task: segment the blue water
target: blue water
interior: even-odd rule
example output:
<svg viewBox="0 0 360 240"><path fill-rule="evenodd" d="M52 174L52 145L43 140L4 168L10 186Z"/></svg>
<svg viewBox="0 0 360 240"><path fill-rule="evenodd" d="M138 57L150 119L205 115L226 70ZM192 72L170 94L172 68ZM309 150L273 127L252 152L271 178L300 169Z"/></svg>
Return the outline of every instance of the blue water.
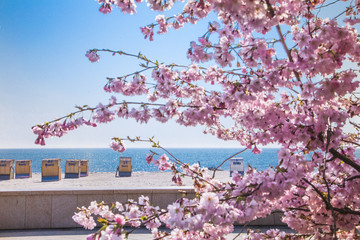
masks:
<svg viewBox="0 0 360 240"><path fill-rule="evenodd" d="M123 153L119 153L115 152L110 149L100 149L96 148L94 149L0 149L0 159L16 159L14 160L32 159L33 172L41 172L41 164L43 159L54 158L60 158L62 170L66 169L65 168L66 159L89 159L89 172L115 172L119 162L119 157L132 157L132 163L133 171L149 171L147 172L158 171L155 166L147 164L145 158L147 154L151 150L159 154L165 153L158 149L128 149ZM166 149L170 152L177 158L183 162L192 163L200 162L201 166L210 167L215 167L222 163L225 159L242 150L243 149L225 149L203 148L189 149L175 148L173 149ZM268 168L270 164L274 167L277 163L277 153L278 149L264 149L262 153L257 155L253 154L249 150L237 156L244 158L245 166L250 165L261 170ZM227 170L229 169L229 163L227 162L220 168Z"/></svg>
<svg viewBox="0 0 360 240"><path fill-rule="evenodd" d="M149 172L158 171L155 166L147 164L145 158L147 154L151 150L159 154L163 154L163 150L153 149L128 149L123 153L114 152L110 149L100 149L97 148L93 149L0 149L0 159L16 159L14 160L32 159L33 172L37 173L41 173L41 164L43 159L54 158L60 158L62 170L64 171L65 165L67 159L89 159L89 172L115 172L119 162L119 157L132 157L132 163L133 171L147 171ZM221 164L226 159L243 149L224 148L220 149L210 148L193 148L191 149L176 148L167 150L180 160L191 164L199 162L201 166L210 167L215 167ZM248 165L255 167L259 170L263 170L271 166L276 166L278 162L277 157L277 151L280 149L263 149L261 154L254 155L249 149L237 156L244 158L245 167L245 171ZM226 162L220 169L229 170L229 162ZM356 151L356 155L360 156L360 151Z"/></svg>

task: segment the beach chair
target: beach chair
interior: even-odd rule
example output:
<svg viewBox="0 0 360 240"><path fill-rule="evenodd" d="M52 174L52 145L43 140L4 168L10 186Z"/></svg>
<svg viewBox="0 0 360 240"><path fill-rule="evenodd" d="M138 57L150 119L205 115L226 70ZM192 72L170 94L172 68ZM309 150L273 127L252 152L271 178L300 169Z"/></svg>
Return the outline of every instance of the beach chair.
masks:
<svg viewBox="0 0 360 240"><path fill-rule="evenodd" d="M61 167L60 165L61 159L44 159L42 162L42 166L41 170L42 176L42 180L43 182L52 181L57 181L61 180Z"/></svg>
<svg viewBox="0 0 360 240"><path fill-rule="evenodd" d="M89 161L84 159L82 159L80 164L80 177L85 177L89 175Z"/></svg>
<svg viewBox="0 0 360 240"><path fill-rule="evenodd" d="M80 160L69 159L66 161L65 172L65 178L79 178L80 176Z"/></svg>
<svg viewBox="0 0 360 240"><path fill-rule="evenodd" d="M31 178L32 176L32 160L17 160L16 163L16 169L15 178Z"/></svg>
<svg viewBox="0 0 360 240"><path fill-rule="evenodd" d="M244 159L242 158L231 158L230 161L230 177L232 177L232 175L234 172L238 172L239 174L244 175Z"/></svg>
<svg viewBox="0 0 360 240"><path fill-rule="evenodd" d="M130 177L132 172L132 158L130 157L120 157L119 160L119 165L116 172L115 176L118 177Z"/></svg>
<svg viewBox="0 0 360 240"><path fill-rule="evenodd" d="M7 180L14 179L14 166L15 160L13 159L0 159L0 180Z"/></svg>

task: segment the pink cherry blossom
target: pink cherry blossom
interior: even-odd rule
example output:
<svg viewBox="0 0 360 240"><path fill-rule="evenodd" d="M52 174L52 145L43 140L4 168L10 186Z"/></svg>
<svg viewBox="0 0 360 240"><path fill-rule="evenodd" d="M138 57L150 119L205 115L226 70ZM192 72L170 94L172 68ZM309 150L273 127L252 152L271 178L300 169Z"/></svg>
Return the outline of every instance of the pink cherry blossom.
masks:
<svg viewBox="0 0 360 240"><path fill-rule="evenodd" d="M126 222L124 216L120 215L121 214L116 214L115 217L115 222L120 225L122 226L125 225Z"/></svg>
<svg viewBox="0 0 360 240"><path fill-rule="evenodd" d="M127 149L126 148L122 142L117 140L115 140L111 142L110 145L110 146L114 151L123 152Z"/></svg>
<svg viewBox="0 0 360 240"><path fill-rule="evenodd" d="M144 27L141 27L141 32L145 35L144 37L145 39L149 37L149 40L152 41L153 41L153 37L154 35L153 30L154 29L148 26Z"/></svg>
<svg viewBox="0 0 360 240"><path fill-rule="evenodd" d="M99 62L100 58L99 55L97 55L96 51L88 51L85 56L92 62L94 63L95 62Z"/></svg>

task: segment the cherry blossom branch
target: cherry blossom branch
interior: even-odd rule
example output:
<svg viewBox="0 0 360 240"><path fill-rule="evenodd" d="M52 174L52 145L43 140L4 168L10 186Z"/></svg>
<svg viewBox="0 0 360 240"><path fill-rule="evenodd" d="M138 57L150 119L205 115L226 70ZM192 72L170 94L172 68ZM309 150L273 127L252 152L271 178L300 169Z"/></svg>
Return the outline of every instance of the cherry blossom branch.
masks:
<svg viewBox="0 0 360 240"><path fill-rule="evenodd" d="M296 208L290 207L291 208L287 208L287 210L295 211L299 211L310 212L310 210L305 208L299 208L301 207Z"/></svg>
<svg viewBox="0 0 360 240"><path fill-rule="evenodd" d="M288 48L284 38L283 34L281 30L280 25L276 25L276 29L280 38L280 41L283 47L284 48L290 62L294 62L290 51ZM271 17L274 17L275 15L274 9L273 8L269 0L266 0L266 5L268 6ZM300 76L298 72L294 70L295 71L293 71L297 80L297 81L301 83L301 81Z"/></svg>
<svg viewBox="0 0 360 240"><path fill-rule="evenodd" d="M263 184L263 182L258 184L253 184L256 186L254 186L251 184L244 187L241 192L242 194L235 196L227 197L223 199L222 199L219 201L225 202L232 199L237 199L245 197L248 197L252 195L257 191L258 191ZM249 192L243 193L244 191L248 189L249 188L254 188Z"/></svg>
<svg viewBox="0 0 360 240"><path fill-rule="evenodd" d="M355 127L359 129L360 129L360 125L355 123L352 121L348 122Z"/></svg>
<svg viewBox="0 0 360 240"><path fill-rule="evenodd" d="M325 197L317 187L315 186L305 178L302 178L303 182L304 181L312 187L322 200L323 201L325 205L327 210L331 209L330 208L330 204Z"/></svg>
<svg viewBox="0 0 360 240"><path fill-rule="evenodd" d="M360 175L357 175L350 177L344 180L349 181L353 181L351 180L359 179L360 177Z"/></svg>
<svg viewBox="0 0 360 240"><path fill-rule="evenodd" d="M137 55L129 53L122 51L117 51L109 49L91 49L90 52L92 51L97 52L108 52L113 54L114 55L116 54L123 55L131 57L134 57L142 60L148 63L151 63L158 66L159 64L159 62L155 62L149 59L145 56L140 53Z"/></svg>
<svg viewBox="0 0 360 240"><path fill-rule="evenodd" d="M276 25L276 29L280 37L280 41L282 44L285 50L290 62L294 62L294 61L291 54L290 50L288 48L283 35L281 29L279 25ZM301 83L301 81L299 73L295 70L293 71L297 80L297 81ZM270 0L266 0L267 2Z"/></svg>
<svg viewBox="0 0 360 240"><path fill-rule="evenodd" d="M76 108L80 109L80 110L73 112L65 116L58 118L55 119L51 121L47 122L43 123L45 124L39 125L41 124L31 127L33 128L37 126L41 127L45 125L45 126L50 124L56 122L60 121L66 118L70 118L79 113L85 112L88 111L93 111L97 109L96 107L89 107L86 105L82 107L76 106Z"/></svg>
<svg viewBox="0 0 360 240"><path fill-rule="evenodd" d="M333 206L330 204L331 200L331 193L329 185L326 177L327 163L327 157L332 133L330 127L330 118L328 118L328 126L327 135L326 148L323 160L323 179L325 183L327 190L327 201L328 201L331 212L331 214L333 218L333 228L334 240L337 240L337 234L336 236L337 229L336 225L337 219L336 215L335 215Z"/></svg>
<svg viewBox="0 0 360 240"><path fill-rule="evenodd" d="M315 9L315 10L327 7L335 4L339 2L341 2L341 0L337 0L335 1L334 1L325 5L324 4L325 2L322 3L320 7L313 8Z"/></svg>
<svg viewBox="0 0 360 240"><path fill-rule="evenodd" d="M90 111L92 112L100 108L98 107L81 107L77 106L75 107L80 108L80 110L73 112L67 115L53 120L45 123L41 125L35 125L41 127L51 124L49 123L52 123L57 122L67 118L70 118L79 113ZM113 104L109 104L103 107L108 108L115 106L124 105L132 105L151 106L166 106L166 104L153 103L137 102L129 102L123 101L125 102L118 102ZM190 108L200 108L200 106L190 105L179 105L179 107ZM225 108L213 108L217 110L223 109ZM35 127L34 125L33 128Z"/></svg>
<svg viewBox="0 0 360 240"><path fill-rule="evenodd" d="M107 77L108 80L111 81L117 78L126 78L130 76L137 75L148 70L155 69L157 69L161 63L157 61L150 60L150 59L140 53L137 55L129 53L127 53L123 51L118 51L107 49L93 49L89 51L101 51L113 53L113 55L118 54L136 58L147 62L147 64L150 63L154 64L154 66L150 66L141 64L140 66L146 69L136 71L130 74L125 75L120 77ZM243 69L232 69L230 70L223 70L223 72L227 75L234 75L243 77L246 76L253 76L246 74L236 73L236 71L240 71ZM189 69L190 67L189 66L178 64L173 63L164 65L166 67L170 67L185 68ZM201 70L207 70L207 68L205 67L199 66L197 67ZM230 46L239 57L241 57L235 50L234 48ZM253 73L257 75L255 70L251 69ZM190 83L185 82L188 84Z"/></svg>
<svg viewBox="0 0 360 240"><path fill-rule="evenodd" d="M327 200L323 194L322 194L318 188L317 188L310 182L307 179L303 178L302 179L302 180L309 184L315 191L318 194L325 204L327 210L328 210L332 207L330 207L331 203L327 201ZM333 207L334 210L338 212L343 214L347 214L360 215L360 211L350 210L352 209L346 208L342 208L344 209Z"/></svg>
<svg viewBox="0 0 360 240"><path fill-rule="evenodd" d="M360 144L356 142L348 140L341 140L344 142L352 144L360 147Z"/></svg>
<svg viewBox="0 0 360 240"><path fill-rule="evenodd" d="M334 210L342 214L350 214L360 216L360 211L356 211L348 208L339 209L341 208L334 208Z"/></svg>
<svg viewBox="0 0 360 240"><path fill-rule="evenodd" d="M341 160L345 163L351 166L359 172L360 172L360 165L356 163L349 158L340 153L336 150L333 148L332 148L328 151L335 157L336 157Z"/></svg>

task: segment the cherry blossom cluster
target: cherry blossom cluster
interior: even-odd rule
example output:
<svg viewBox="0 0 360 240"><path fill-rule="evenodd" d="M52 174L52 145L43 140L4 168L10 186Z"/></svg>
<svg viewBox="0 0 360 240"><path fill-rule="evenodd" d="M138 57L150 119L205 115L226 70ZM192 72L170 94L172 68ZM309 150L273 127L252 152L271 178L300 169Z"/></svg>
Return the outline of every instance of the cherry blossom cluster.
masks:
<svg viewBox="0 0 360 240"><path fill-rule="evenodd" d="M116 138L114 137L112 142L110 144L110 148L114 151L120 152L124 152L126 149L125 145L123 143L120 138Z"/></svg>
<svg viewBox="0 0 360 240"><path fill-rule="evenodd" d="M98 125L95 122L87 120L83 117L73 118L73 114L71 114L67 116L57 120L41 125L34 126L32 129L34 134L38 135L37 139L35 140L35 144L44 145L45 145L45 138L54 137L54 136L59 137L61 137L69 131L71 131L83 125L95 127Z"/></svg>
<svg viewBox="0 0 360 240"><path fill-rule="evenodd" d="M88 61L95 62L99 62L100 59L99 55L97 55L96 51L89 51L84 55L90 60Z"/></svg>
<svg viewBox="0 0 360 240"><path fill-rule="evenodd" d="M102 54L135 58L140 62L140 70L123 76L108 78L103 90L111 94L125 96L142 96L145 102L118 101L113 95L107 103L101 103L94 107L78 107L77 111L61 118L33 127L33 132L38 136L35 143L44 145L47 137L60 136L83 125L96 126L102 123L108 123L117 118L133 118L140 123L147 123L151 118L163 123L171 119L184 126L204 126L204 132L225 140L235 140L256 154L260 153L259 146L277 144L281 146L278 156L278 165L262 171L249 167L244 176L235 174L230 182L219 181L207 170L196 164L191 166L172 156L151 154L146 157L146 161L157 166L160 171L170 170L173 174L172 181L181 186L183 176L191 177L196 195L192 198L182 198L162 210L151 205L147 197L142 197L138 202L130 201L124 205L115 204L112 208L104 204L93 203L89 208L81 208L73 219L87 228L93 228L95 223L92 214L101 216L105 227L93 238L104 236L115 239L121 236L124 224L135 228L144 225L152 230L154 239L218 239L233 231L234 223L247 223L279 210L285 212L282 221L298 232L291 236L277 230L270 230L264 233L248 232L248 239L276 238L355 239L360 228L360 159L355 156L355 147L360 146L360 125L358 121L360 110L359 84L360 40L354 25L360 22L358 17L360 1L349 1L251 0L189 0L184 2L182 11L172 16L159 15L152 24L142 27L141 32L152 42L155 34L166 34L170 28L180 29L187 23L195 24L200 19L216 15L218 20L211 19L203 35L192 41L186 55L193 62L189 65L160 63L141 54L134 54L106 49L90 49L85 56L92 62L98 62ZM118 0L99 0L101 13L109 13L116 7L125 13L135 13L137 4L142 1ZM176 1L148 1L149 8L161 12L172 8ZM320 18L318 13L334 5L339 6L339 14L328 18ZM114 138L110 148L121 153L125 148L121 139ZM169 232L160 232L158 228L163 223L169 228ZM352 125L354 131L350 133L344 130L347 124ZM154 147L160 147L154 141L150 140Z"/></svg>
<svg viewBox="0 0 360 240"><path fill-rule="evenodd" d="M99 10L101 12L104 14L111 13L113 6L120 8L123 13L133 14L136 13L136 5L134 1L132 0L98 0L99 4L101 4L101 6ZM134 0L138 3L142 1L140 0Z"/></svg>
<svg viewBox="0 0 360 240"><path fill-rule="evenodd" d="M173 166L174 168L174 163L169 162L169 158L164 154L157 159L155 159L152 155L148 155L146 158L147 163L149 164L153 164L158 167L159 170L162 171L170 170Z"/></svg>
<svg viewBox="0 0 360 240"><path fill-rule="evenodd" d="M104 202L98 203L94 200L88 208L83 207L78 209L78 212L73 216L73 220L88 229L94 229L96 224L92 215L98 215L103 225L102 230L101 230L94 234L89 235L87 239L122 239L121 234L124 233L123 227L126 226L136 227L143 223L150 229L160 227L159 217L165 213L161 213L156 218L151 215L161 210L157 207L151 206L148 197L140 196L138 202L130 200L125 204L117 202L113 204L105 204ZM151 216L149 219L148 216Z"/></svg>

